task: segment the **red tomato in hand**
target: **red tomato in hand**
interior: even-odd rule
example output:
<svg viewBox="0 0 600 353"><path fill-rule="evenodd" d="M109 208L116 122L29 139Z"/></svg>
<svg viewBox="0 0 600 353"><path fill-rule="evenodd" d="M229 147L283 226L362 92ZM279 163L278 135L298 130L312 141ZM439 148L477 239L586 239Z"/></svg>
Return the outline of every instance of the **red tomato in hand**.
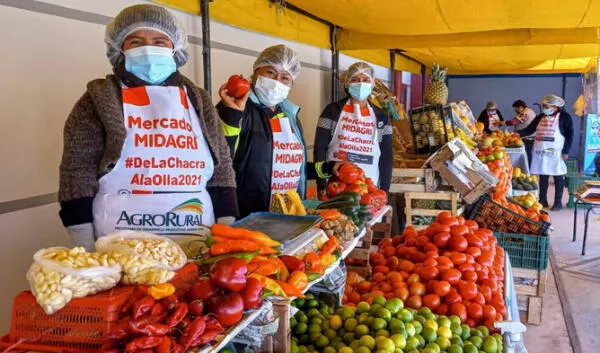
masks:
<svg viewBox="0 0 600 353"><path fill-rule="evenodd" d="M226 85L227 93L228 95L237 99L241 98L246 95L250 88L250 82L244 78L240 75L232 75L228 80Z"/></svg>

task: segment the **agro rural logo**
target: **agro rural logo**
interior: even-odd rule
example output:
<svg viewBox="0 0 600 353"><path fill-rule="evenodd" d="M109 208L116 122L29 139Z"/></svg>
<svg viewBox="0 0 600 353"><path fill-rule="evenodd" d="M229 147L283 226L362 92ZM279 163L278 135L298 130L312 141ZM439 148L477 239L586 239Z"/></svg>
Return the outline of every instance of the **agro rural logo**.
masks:
<svg viewBox="0 0 600 353"><path fill-rule="evenodd" d="M203 204L198 198L194 198L180 204L169 211L164 213L138 213L130 214L123 210L117 222L117 226L142 227L178 228L200 227L202 224Z"/></svg>

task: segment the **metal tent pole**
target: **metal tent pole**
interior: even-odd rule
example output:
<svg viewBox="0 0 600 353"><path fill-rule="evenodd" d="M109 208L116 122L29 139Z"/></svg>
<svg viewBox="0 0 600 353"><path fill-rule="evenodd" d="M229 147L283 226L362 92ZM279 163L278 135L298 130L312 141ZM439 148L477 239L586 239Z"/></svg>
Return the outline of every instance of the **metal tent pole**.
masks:
<svg viewBox="0 0 600 353"><path fill-rule="evenodd" d="M209 6L210 0L200 0L200 4L202 20L202 44L203 66L203 70L204 88L207 92L211 93L211 56L210 23L210 17Z"/></svg>
<svg viewBox="0 0 600 353"><path fill-rule="evenodd" d="M336 40L336 36L337 28L335 25L330 25L330 40L332 56L331 62L332 68L331 83L332 101L335 101L339 100L339 52L337 48Z"/></svg>
<svg viewBox="0 0 600 353"><path fill-rule="evenodd" d="M395 73L395 69L396 53L394 49L390 49L392 50L389 50L390 54L390 87L395 96L396 93L396 86Z"/></svg>

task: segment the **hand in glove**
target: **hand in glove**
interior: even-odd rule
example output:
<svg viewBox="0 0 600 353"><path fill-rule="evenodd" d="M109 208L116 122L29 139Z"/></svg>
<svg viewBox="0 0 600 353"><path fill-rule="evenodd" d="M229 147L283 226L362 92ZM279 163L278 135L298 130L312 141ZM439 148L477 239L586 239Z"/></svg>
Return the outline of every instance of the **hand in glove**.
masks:
<svg viewBox="0 0 600 353"><path fill-rule="evenodd" d="M67 230L71 238L71 242L73 247L81 246L85 248L89 252L95 251L95 240L93 224L91 223L85 223L67 227Z"/></svg>

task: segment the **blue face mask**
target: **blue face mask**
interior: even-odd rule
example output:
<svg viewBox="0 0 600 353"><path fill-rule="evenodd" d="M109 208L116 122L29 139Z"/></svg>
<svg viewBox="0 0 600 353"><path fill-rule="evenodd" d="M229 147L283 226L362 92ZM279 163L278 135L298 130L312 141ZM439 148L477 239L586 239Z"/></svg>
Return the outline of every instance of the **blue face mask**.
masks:
<svg viewBox="0 0 600 353"><path fill-rule="evenodd" d="M543 111L546 116L550 116L554 114L554 109L550 108L546 109L543 110Z"/></svg>
<svg viewBox="0 0 600 353"><path fill-rule="evenodd" d="M349 94L354 98L360 101L367 99L371 93L373 87L371 83L359 82L361 83L351 83L349 86Z"/></svg>
<svg viewBox="0 0 600 353"><path fill-rule="evenodd" d="M136 48L130 49L124 52L125 56L125 69L140 79L154 85L162 83L178 69L173 55L173 49L153 46L142 46Z"/></svg>

